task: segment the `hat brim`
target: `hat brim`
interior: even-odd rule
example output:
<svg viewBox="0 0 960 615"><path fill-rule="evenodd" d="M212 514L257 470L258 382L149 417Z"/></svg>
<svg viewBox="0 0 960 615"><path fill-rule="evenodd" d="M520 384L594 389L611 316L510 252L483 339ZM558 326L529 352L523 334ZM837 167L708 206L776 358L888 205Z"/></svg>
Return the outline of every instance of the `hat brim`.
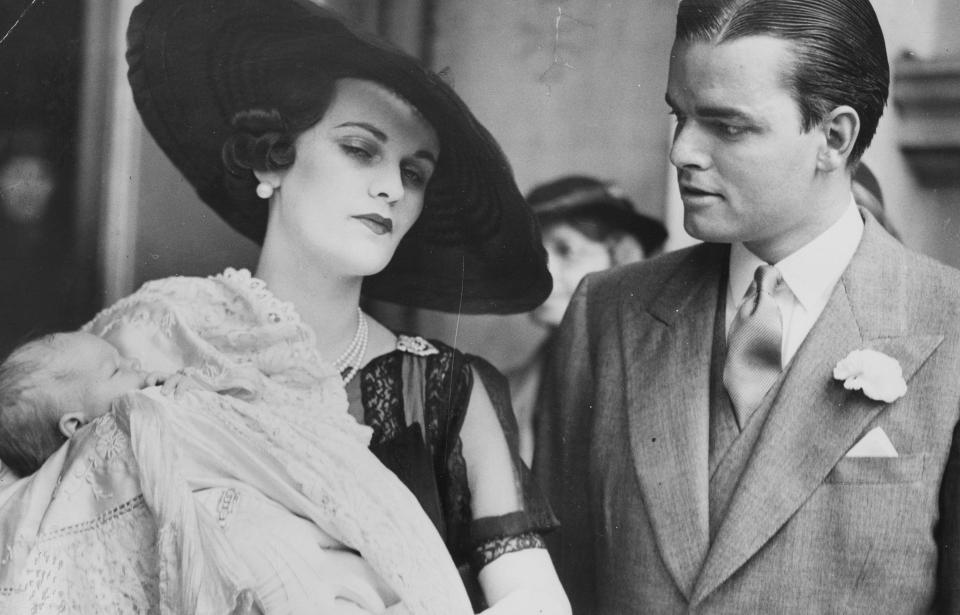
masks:
<svg viewBox="0 0 960 615"><path fill-rule="evenodd" d="M629 201L625 201L616 207L603 203L595 203L579 204L537 213L537 218L542 226L579 217L594 219L604 222L612 228L628 233L638 240L647 256L655 255L663 246L668 236L666 227L657 219L635 211Z"/></svg>
<svg viewBox="0 0 960 615"><path fill-rule="evenodd" d="M324 71L339 78L349 76L374 81L397 93L415 107L437 131L441 146L440 158L427 190L422 215L402 241L386 269L364 280L364 293L369 297L417 307L461 313L518 313L537 307L549 294L552 285L536 221L518 189L509 164L500 147L448 84L414 59L375 38L353 32L333 12L307 0L144 0L133 12L128 29L128 76L137 107L149 132L203 200L239 233L262 243L267 223L267 207L238 203L226 188L220 150L232 131L230 123L234 113L254 106L284 109L283 88L271 87L271 78L307 78ZM260 75L262 83L243 83L252 74Z"/></svg>

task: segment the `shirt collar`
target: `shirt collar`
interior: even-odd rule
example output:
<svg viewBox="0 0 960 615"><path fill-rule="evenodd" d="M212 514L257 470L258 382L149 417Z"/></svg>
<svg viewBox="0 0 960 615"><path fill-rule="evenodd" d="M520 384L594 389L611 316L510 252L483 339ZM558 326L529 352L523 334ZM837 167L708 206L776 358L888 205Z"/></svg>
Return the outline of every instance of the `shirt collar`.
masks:
<svg viewBox="0 0 960 615"><path fill-rule="evenodd" d="M836 222L814 239L779 262L774 264L800 305L809 311L816 310L816 306L825 305L833 289L855 253L863 234L864 224L851 194L848 207ZM742 243L734 243L731 249L729 269L729 298L733 305L739 305L752 282L756 268L766 263L747 249Z"/></svg>

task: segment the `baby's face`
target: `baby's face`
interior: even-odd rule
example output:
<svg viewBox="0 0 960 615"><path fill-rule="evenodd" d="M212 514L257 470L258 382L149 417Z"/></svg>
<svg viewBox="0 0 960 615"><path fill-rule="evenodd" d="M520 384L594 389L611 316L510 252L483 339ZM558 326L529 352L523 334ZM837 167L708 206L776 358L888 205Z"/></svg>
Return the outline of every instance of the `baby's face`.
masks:
<svg viewBox="0 0 960 615"><path fill-rule="evenodd" d="M88 421L109 412L112 401L123 394L148 387L147 373L140 369L138 361L121 357L116 348L99 337L85 333L77 332L55 335L51 344L54 354L49 365L61 375L58 379L63 388L60 394L68 411L83 411Z"/></svg>

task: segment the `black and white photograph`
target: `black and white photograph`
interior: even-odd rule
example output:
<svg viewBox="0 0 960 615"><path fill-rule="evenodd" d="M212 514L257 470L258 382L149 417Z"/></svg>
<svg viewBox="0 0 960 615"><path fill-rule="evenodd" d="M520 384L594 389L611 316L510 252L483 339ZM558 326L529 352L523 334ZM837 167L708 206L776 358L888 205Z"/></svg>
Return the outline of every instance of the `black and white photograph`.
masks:
<svg viewBox="0 0 960 615"><path fill-rule="evenodd" d="M943 0L0 0L0 614L359 615L959 614L960 605L960 1Z"/></svg>

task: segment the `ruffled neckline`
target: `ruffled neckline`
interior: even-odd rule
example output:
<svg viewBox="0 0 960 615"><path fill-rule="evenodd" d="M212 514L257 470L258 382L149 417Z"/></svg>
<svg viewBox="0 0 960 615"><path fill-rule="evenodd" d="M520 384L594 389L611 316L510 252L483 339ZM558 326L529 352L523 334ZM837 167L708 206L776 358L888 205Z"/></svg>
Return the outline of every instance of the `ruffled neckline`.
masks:
<svg viewBox="0 0 960 615"><path fill-rule="evenodd" d="M253 275L249 269L244 268L236 269L228 266L221 274L214 276L217 280L233 285L243 286L249 295L253 296L263 309L269 321L274 323L285 322L303 327L309 330L315 340L315 335L309 326L305 324L293 303L279 299L268 287L265 281Z"/></svg>
<svg viewBox="0 0 960 615"><path fill-rule="evenodd" d="M279 298L270 290L265 281L253 275L249 269L228 267L214 278L235 287L242 286L248 295L253 297L269 322L274 323L287 323L295 326L303 331L311 347L323 358L323 355L317 347L316 335L312 328L304 321L293 303ZM404 334L396 334L394 350L369 358L368 365L382 357L389 356L396 352L401 352L421 356L435 355L440 351L430 341L420 336Z"/></svg>

